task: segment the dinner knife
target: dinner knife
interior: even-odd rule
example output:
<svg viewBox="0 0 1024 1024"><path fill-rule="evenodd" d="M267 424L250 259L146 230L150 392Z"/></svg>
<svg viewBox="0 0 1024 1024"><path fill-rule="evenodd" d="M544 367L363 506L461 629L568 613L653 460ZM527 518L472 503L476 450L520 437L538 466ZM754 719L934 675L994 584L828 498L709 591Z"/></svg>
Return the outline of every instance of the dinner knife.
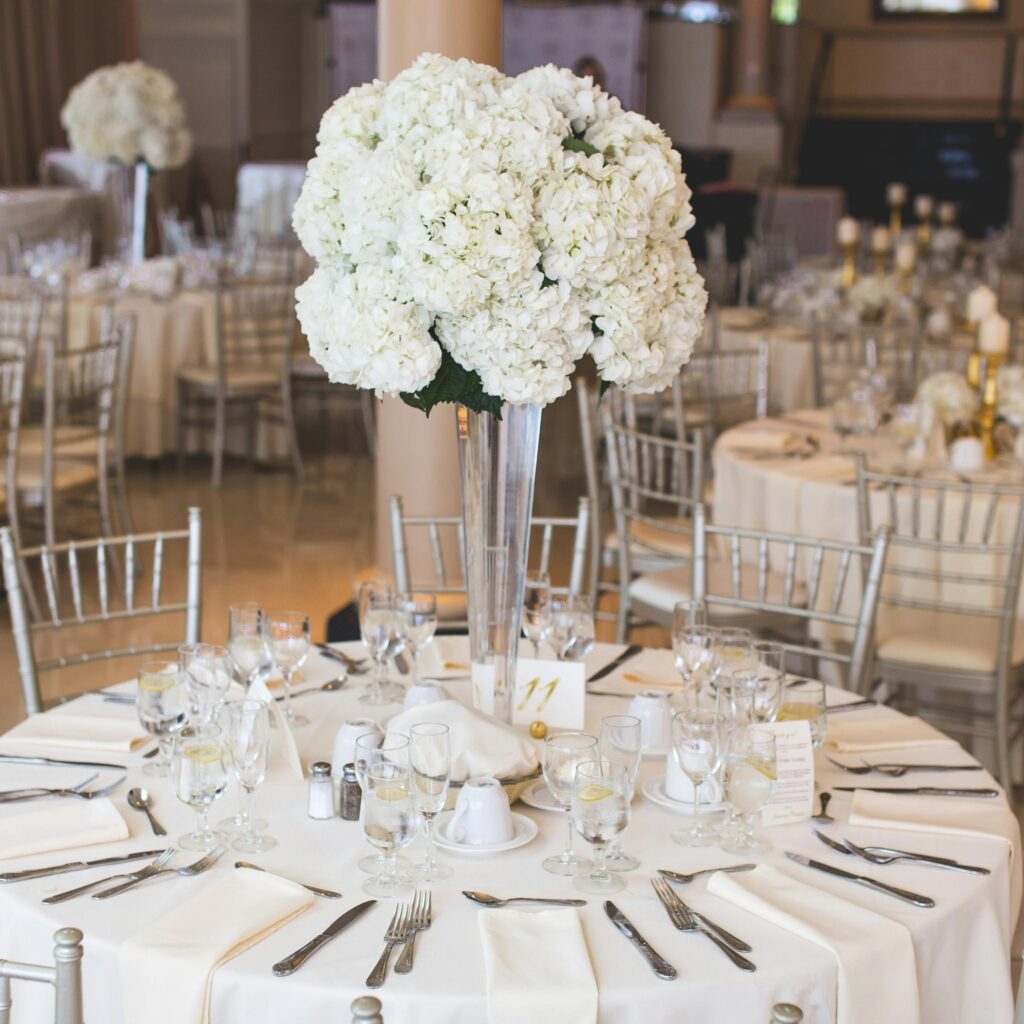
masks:
<svg viewBox="0 0 1024 1024"><path fill-rule="evenodd" d="M881 882L867 876L861 876L786 850L786 857L801 865L819 870L857 883L895 897L915 906L923 908L932 908L936 905L932 898L925 896Z"/></svg>
<svg viewBox="0 0 1024 1024"><path fill-rule="evenodd" d="M626 936L645 958L658 978L665 980L674 980L677 976L677 970L654 950L625 915L619 909L611 900L604 902L605 913L622 934Z"/></svg>
<svg viewBox="0 0 1024 1024"><path fill-rule="evenodd" d="M119 764L95 762L82 760L57 759L24 755L0 754L0 762L44 766L75 767L88 767L107 770L127 771L127 766Z"/></svg>
<svg viewBox="0 0 1024 1024"><path fill-rule="evenodd" d="M828 705L826 709L829 715L846 711L863 710L868 708L877 706L877 701L868 699L838 704Z"/></svg>
<svg viewBox="0 0 1024 1024"><path fill-rule="evenodd" d="M619 655L615 659L605 666L597 671L588 678L587 682L593 682L604 678L619 668L623 664L637 655L644 649L641 645L631 644Z"/></svg>
<svg viewBox="0 0 1024 1024"><path fill-rule="evenodd" d="M999 796L999 790L988 788L962 788L916 787L911 788L891 787L847 786L832 786L833 790L848 792L862 791L899 794L911 794L940 796L993 798Z"/></svg>
<svg viewBox="0 0 1024 1024"><path fill-rule="evenodd" d="M369 900L350 909L340 916L321 933L290 955L274 965L272 969L274 975L279 977L289 975L299 968L309 957L358 918L378 901Z"/></svg>
<svg viewBox="0 0 1024 1024"><path fill-rule="evenodd" d="M106 866L146 858L158 857L163 851L159 849L138 852L87 861L75 861L60 865L9 872L0 873L0 883L12 882L39 878L101 866Z"/></svg>

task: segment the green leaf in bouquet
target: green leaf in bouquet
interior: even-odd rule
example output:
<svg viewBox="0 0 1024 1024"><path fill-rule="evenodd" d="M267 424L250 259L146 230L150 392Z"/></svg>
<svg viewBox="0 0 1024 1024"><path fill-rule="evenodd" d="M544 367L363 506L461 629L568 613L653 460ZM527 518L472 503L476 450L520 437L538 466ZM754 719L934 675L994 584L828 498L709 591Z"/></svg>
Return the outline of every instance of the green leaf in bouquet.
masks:
<svg viewBox="0 0 1024 1024"><path fill-rule="evenodd" d="M488 412L501 420L502 399L485 393L478 372L463 368L442 346L442 362L433 380L417 392L402 392L400 396L405 403L424 412L427 416L436 405L446 403L461 403L474 412Z"/></svg>
<svg viewBox="0 0 1024 1024"><path fill-rule="evenodd" d="M583 138L575 137L568 137L563 139L561 144L564 149L573 152L579 152L589 156L602 152Z"/></svg>

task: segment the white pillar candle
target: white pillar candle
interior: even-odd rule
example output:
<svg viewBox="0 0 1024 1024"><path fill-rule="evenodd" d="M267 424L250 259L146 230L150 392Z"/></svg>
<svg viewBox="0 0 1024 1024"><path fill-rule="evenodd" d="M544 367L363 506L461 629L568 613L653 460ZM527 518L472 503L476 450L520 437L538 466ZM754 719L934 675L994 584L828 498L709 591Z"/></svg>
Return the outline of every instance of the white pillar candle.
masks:
<svg viewBox="0 0 1024 1024"><path fill-rule="evenodd" d="M952 202L946 201L939 204L937 209L938 219L941 224L948 226L955 224L957 217L957 205Z"/></svg>
<svg viewBox="0 0 1024 1024"><path fill-rule="evenodd" d="M904 183L894 182L887 185L887 200L889 205L901 206L906 202L907 196L907 187Z"/></svg>
<svg viewBox="0 0 1024 1024"><path fill-rule="evenodd" d="M915 268L917 260L917 252L916 245L913 241L907 240L903 240L897 244L895 252L895 262L897 270L906 273L912 272Z"/></svg>
<svg viewBox="0 0 1024 1024"><path fill-rule="evenodd" d="M1010 327L1008 319L995 312L991 312L980 321L978 336L978 347L980 352L987 355L1006 355L1009 349Z"/></svg>
<svg viewBox="0 0 1024 1024"><path fill-rule="evenodd" d="M977 324L997 311L997 297L995 292L986 285L979 285L968 294L966 309L967 320L972 323Z"/></svg>
<svg viewBox="0 0 1024 1024"><path fill-rule="evenodd" d="M891 247L891 234L889 230L886 226L877 226L873 228L871 239L871 246L872 252L877 254L888 253Z"/></svg>
<svg viewBox="0 0 1024 1024"><path fill-rule="evenodd" d="M855 245L859 239L859 226L857 221L853 218L848 216L840 219L837 223L836 233L838 242L842 245Z"/></svg>
<svg viewBox="0 0 1024 1024"><path fill-rule="evenodd" d="M924 194L915 196L914 208L915 214L919 220L925 220L931 217L934 206L934 201L932 196Z"/></svg>

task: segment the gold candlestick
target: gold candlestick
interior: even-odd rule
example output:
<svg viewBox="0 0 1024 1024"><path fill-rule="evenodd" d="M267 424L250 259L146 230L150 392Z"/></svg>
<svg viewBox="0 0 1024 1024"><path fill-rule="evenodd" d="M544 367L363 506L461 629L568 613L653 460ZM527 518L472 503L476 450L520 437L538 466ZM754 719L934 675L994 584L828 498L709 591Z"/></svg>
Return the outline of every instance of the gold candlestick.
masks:
<svg viewBox="0 0 1024 1024"><path fill-rule="evenodd" d="M855 255L858 242L852 242L842 243L843 260L842 281L842 288L849 289L854 283L856 279Z"/></svg>
<svg viewBox="0 0 1024 1024"><path fill-rule="evenodd" d="M877 277L882 277L885 275L888 261L888 253L884 251L877 251L873 253L874 265L874 272Z"/></svg>
<svg viewBox="0 0 1024 1024"><path fill-rule="evenodd" d="M930 217L924 218L919 222L917 233L918 247L922 255L926 258L929 252L931 242L932 232Z"/></svg>
<svg viewBox="0 0 1024 1024"><path fill-rule="evenodd" d="M897 240L902 227L901 216L901 204L895 203L890 203L890 218L889 222L890 230L894 240Z"/></svg>
<svg viewBox="0 0 1024 1024"><path fill-rule="evenodd" d="M979 350L971 354L968 364L968 381L972 386L981 388L982 405L977 418L978 427L984 450L986 461L992 461L997 455L994 433L997 416L998 394L998 371L1006 356L995 353L984 353Z"/></svg>

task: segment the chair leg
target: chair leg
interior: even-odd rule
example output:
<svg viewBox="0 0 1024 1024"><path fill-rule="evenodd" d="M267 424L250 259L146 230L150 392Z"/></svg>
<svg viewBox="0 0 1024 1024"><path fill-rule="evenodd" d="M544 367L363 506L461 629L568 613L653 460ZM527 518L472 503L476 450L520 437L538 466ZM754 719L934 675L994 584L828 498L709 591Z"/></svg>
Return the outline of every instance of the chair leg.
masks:
<svg viewBox="0 0 1024 1024"><path fill-rule="evenodd" d="M255 468L256 458L257 436L260 408L258 399L248 404L247 411L246 431L247 461L250 469Z"/></svg>
<svg viewBox="0 0 1024 1024"><path fill-rule="evenodd" d="M283 387L282 400L282 411L287 443L296 476L299 480L303 480L305 476L295 421L290 381L286 380Z"/></svg>
<svg viewBox="0 0 1024 1024"><path fill-rule="evenodd" d="M222 481L226 426L226 403L224 395L218 395L215 401L213 453L212 486L216 489L220 487Z"/></svg>
<svg viewBox="0 0 1024 1024"><path fill-rule="evenodd" d="M176 435L177 457L177 466L179 473L183 472L185 459L185 419L186 413L187 391L185 383L179 379L177 386Z"/></svg>
<svg viewBox="0 0 1024 1024"><path fill-rule="evenodd" d="M117 459L114 478L115 498L119 527L121 534L129 534L134 532L134 526L127 494L125 463L123 456Z"/></svg>
<svg viewBox="0 0 1024 1024"><path fill-rule="evenodd" d="M997 781L1006 789L1008 793L1012 793L1014 781L1010 758L1010 726L1007 709L999 707L997 702L995 712L996 765L997 769Z"/></svg>

